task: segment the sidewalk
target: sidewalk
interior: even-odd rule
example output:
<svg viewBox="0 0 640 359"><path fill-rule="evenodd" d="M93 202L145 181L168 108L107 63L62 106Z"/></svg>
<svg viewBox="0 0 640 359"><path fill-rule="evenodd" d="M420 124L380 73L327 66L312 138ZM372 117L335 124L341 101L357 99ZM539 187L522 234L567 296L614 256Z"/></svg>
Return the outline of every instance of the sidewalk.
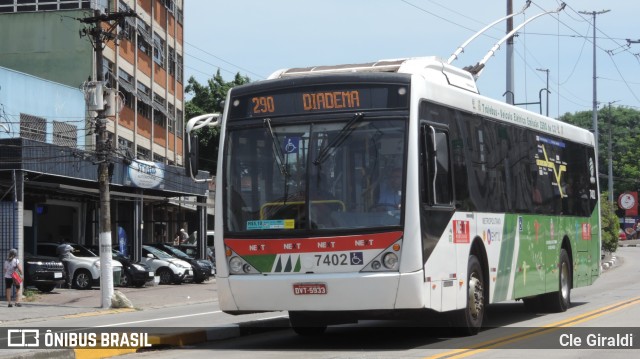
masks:
<svg viewBox="0 0 640 359"><path fill-rule="evenodd" d="M123 293L133 303L134 309L103 309L101 305L101 293L99 288L95 287L91 290L55 289L50 293L38 293L32 301L23 300L23 307L6 308L6 302L1 302L0 327L19 328L26 323L40 321L44 319L63 319L67 317L80 316L94 313L98 315L176 306L199 303L217 303L217 292L216 279L199 284L163 285L140 288L125 288L115 287L114 289ZM211 328L186 328L167 334L149 336L149 342L154 346L183 346L236 337L265 328L285 328L289 325L287 317L267 320L253 320ZM103 358L126 354L135 353L136 349L11 349L0 349L0 359L19 358L44 358L48 359L61 358ZM3 342L7 333L2 331Z"/></svg>
<svg viewBox="0 0 640 359"><path fill-rule="evenodd" d="M217 301L217 290L215 279L199 284L163 285L140 288L127 288L115 287L114 289L123 293L132 303L135 309L102 309L101 294L99 287L95 287L90 290L62 289L55 289L49 293L41 293L35 289L35 297L33 301L27 301L23 298L23 306L19 308L6 308L6 302L0 302L4 309L0 317L0 326L11 326L13 322L26 322L78 314L104 311L110 313L117 311L153 309L153 308L211 301Z"/></svg>

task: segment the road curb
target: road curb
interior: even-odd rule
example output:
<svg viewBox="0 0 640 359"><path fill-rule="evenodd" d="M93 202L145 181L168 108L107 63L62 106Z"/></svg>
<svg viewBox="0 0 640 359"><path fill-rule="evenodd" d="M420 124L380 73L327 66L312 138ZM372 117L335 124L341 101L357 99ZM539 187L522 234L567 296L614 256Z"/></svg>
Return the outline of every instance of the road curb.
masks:
<svg viewBox="0 0 640 359"><path fill-rule="evenodd" d="M224 325L212 328L205 328L199 329L189 328L169 334L151 335L147 338L152 347L130 348L62 349L34 349L26 351L3 354L0 351L0 359L66 359L70 358L81 359L95 359L106 358L164 348L187 346L228 339L275 330L290 328L288 316L274 318L260 319L246 322Z"/></svg>
<svg viewBox="0 0 640 359"><path fill-rule="evenodd" d="M127 354L170 347L179 347L205 343L206 342L229 339L252 334L274 330L279 330L290 327L288 317L278 317L220 326L215 328L195 329L185 328L184 331L169 334L153 335L149 335L149 343L153 346L148 348L128 349L72 349L73 354L66 352L67 356L58 356L61 358L92 359L112 357ZM26 356L23 358L50 358L50 356Z"/></svg>

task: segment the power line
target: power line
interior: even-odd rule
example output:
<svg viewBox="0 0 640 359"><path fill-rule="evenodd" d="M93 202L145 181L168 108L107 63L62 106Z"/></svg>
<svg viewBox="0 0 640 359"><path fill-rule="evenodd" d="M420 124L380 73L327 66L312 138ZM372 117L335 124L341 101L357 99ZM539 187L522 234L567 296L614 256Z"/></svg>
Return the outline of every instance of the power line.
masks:
<svg viewBox="0 0 640 359"><path fill-rule="evenodd" d="M250 70L244 68L228 61L207 51L192 44L186 41L184 41L185 44L198 50L225 63L235 67L247 73L254 75L260 79L264 79L265 77Z"/></svg>

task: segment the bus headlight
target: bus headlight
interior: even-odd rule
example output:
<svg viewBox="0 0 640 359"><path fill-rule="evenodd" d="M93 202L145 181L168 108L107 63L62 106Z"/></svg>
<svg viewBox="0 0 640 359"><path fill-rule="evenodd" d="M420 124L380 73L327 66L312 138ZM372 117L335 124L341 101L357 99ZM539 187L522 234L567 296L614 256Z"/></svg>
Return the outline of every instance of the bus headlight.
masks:
<svg viewBox="0 0 640 359"><path fill-rule="evenodd" d="M394 253L388 253L383 256L383 262L384 266L388 269L394 270L398 269L398 256Z"/></svg>
<svg viewBox="0 0 640 359"><path fill-rule="evenodd" d="M229 267L231 272L235 274L239 274L244 272L243 271L244 262L240 257L234 256L229 261Z"/></svg>
<svg viewBox="0 0 640 359"><path fill-rule="evenodd" d="M359 272L395 272L399 271L400 263L399 263L402 251L402 237L396 241L369 261Z"/></svg>

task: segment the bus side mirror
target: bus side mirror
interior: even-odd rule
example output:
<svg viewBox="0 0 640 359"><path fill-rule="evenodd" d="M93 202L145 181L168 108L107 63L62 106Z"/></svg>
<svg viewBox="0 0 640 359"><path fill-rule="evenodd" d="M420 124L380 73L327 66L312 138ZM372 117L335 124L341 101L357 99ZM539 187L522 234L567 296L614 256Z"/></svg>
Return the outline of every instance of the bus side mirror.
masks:
<svg viewBox="0 0 640 359"><path fill-rule="evenodd" d="M198 137L196 133L192 133L188 135L187 150L187 157L185 165L186 175L187 176L194 178L197 176L199 169L199 146Z"/></svg>

